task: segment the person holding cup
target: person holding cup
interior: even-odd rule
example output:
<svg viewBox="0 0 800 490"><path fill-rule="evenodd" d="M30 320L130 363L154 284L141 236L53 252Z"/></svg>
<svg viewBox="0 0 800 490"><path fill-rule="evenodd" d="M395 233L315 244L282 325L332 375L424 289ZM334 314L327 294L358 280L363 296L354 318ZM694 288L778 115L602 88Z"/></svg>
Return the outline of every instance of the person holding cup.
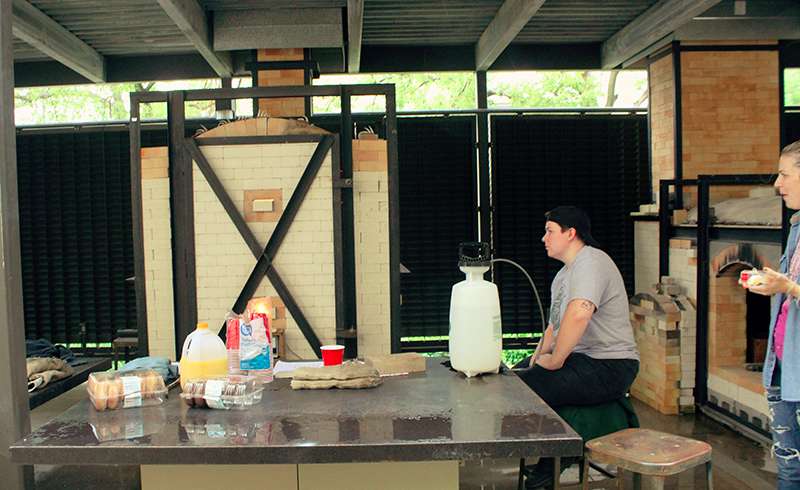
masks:
<svg viewBox="0 0 800 490"><path fill-rule="evenodd" d="M800 428L798 424L800 416L800 283L800 248L797 241L800 236L800 165L800 140L783 148L779 160L778 175L774 185L788 209L798 211L790 218L791 227L785 250L778 271L766 267L745 280L740 279L741 285L753 293L773 297L767 352L765 360L762 379L772 416L771 425L773 448L778 470L778 490L800 489Z"/></svg>

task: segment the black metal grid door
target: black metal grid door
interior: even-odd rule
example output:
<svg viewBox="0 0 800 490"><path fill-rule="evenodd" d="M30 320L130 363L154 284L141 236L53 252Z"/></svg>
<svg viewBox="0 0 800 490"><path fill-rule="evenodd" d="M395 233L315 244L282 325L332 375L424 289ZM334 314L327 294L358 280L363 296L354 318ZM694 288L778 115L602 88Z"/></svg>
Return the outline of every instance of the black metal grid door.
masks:
<svg viewBox="0 0 800 490"><path fill-rule="evenodd" d="M447 335L449 327L449 305L452 285L464 278L458 267L458 243L477 239L476 184L477 179L475 117L418 117L398 119L398 142L400 185L400 262L411 271L401 275L401 311L402 337Z"/></svg>
<svg viewBox="0 0 800 490"><path fill-rule="evenodd" d="M532 274L546 312L549 305L551 283L562 264L547 257L541 239L544 229L544 213L559 205L575 205L586 210L592 220L594 236L620 268L629 293L633 292L634 264L633 229L629 214L648 199L647 167L648 163L646 115L614 115L550 116L492 116L492 175L494 256L516 261ZM540 332L542 327L533 293L523 275L517 270L505 265L495 266L494 279L500 290L504 333Z"/></svg>

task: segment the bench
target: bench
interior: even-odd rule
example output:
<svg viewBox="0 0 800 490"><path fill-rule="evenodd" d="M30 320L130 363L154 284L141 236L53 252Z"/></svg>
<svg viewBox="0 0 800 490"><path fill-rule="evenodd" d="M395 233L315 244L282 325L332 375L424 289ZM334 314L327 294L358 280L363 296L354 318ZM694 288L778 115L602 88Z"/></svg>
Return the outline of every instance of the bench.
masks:
<svg viewBox="0 0 800 490"><path fill-rule="evenodd" d="M85 363L74 366L74 371L73 375L63 379L51 382L42 388L33 392L29 393L29 408L33 409L54 398L79 385L86 381L90 373L109 370L112 366L112 358L108 357L77 357L76 359Z"/></svg>

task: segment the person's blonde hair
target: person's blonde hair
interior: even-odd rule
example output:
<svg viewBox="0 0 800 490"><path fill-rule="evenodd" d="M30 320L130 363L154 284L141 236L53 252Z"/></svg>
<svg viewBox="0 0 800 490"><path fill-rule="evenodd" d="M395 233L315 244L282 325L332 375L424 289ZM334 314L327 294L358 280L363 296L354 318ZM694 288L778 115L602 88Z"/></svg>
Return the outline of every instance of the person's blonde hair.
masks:
<svg viewBox="0 0 800 490"><path fill-rule="evenodd" d="M781 152L781 157L785 156L789 156L794 159L794 163L796 166L800 166L800 139L784 147Z"/></svg>

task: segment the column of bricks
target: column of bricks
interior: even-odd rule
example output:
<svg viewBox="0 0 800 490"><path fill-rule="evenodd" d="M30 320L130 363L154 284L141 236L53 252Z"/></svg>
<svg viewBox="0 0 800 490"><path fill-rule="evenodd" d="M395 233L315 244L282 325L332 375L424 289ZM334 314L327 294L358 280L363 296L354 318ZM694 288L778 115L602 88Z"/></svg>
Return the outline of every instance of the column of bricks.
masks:
<svg viewBox="0 0 800 490"><path fill-rule="evenodd" d="M745 291L738 284L738 278L734 275L726 275L719 277L711 276L709 290L709 330L708 359L710 368L721 366L735 366L740 367L744 365L747 344L746 331L746 312Z"/></svg>
<svg viewBox="0 0 800 490"><path fill-rule="evenodd" d="M168 147L141 148L142 221L148 334L148 349L151 356L165 357L175 361L174 309L173 296L172 257L170 203L170 189L168 171Z"/></svg>
<svg viewBox="0 0 800 490"><path fill-rule="evenodd" d="M374 139L353 140L353 181L354 223L358 328L359 355L382 355L391 353L389 270L388 174L388 153L386 140Z"/></svg>
<svg viewBox="0 0 800 490"><path fill-rule="evenodd" d="M630 305L632 326L640 355L640 371L631 389L631 395L665 414L679 414L681 367L680 336L679 326L681 314L676 302L669 295L645 293L640 293L631 298Z"/></svg>
<svg viewBox="0 0 800 490"><path fill-rule="evenodd" d="M674 167L675 133L674 128L675 106L675 90L673 70L673 55L667 55L649 65L648 73L650 92L650 105L651 143L652 177L652 187L657 204L659 196L659 180L674 178Z"/></svg>
<svg viewBox="0 0 800 490"><path fill-rule="evenodd" d="M301 117L305 115L305 99L301 97L283 98L258 99L258 113L270 117ZM304 86L304 69L282 70L266 70L258 72L257 82L259 87L284 86ZM304 61L304 50L300 48L292 48L290 49L258 49L257 56L257 61Z"/></svg>

